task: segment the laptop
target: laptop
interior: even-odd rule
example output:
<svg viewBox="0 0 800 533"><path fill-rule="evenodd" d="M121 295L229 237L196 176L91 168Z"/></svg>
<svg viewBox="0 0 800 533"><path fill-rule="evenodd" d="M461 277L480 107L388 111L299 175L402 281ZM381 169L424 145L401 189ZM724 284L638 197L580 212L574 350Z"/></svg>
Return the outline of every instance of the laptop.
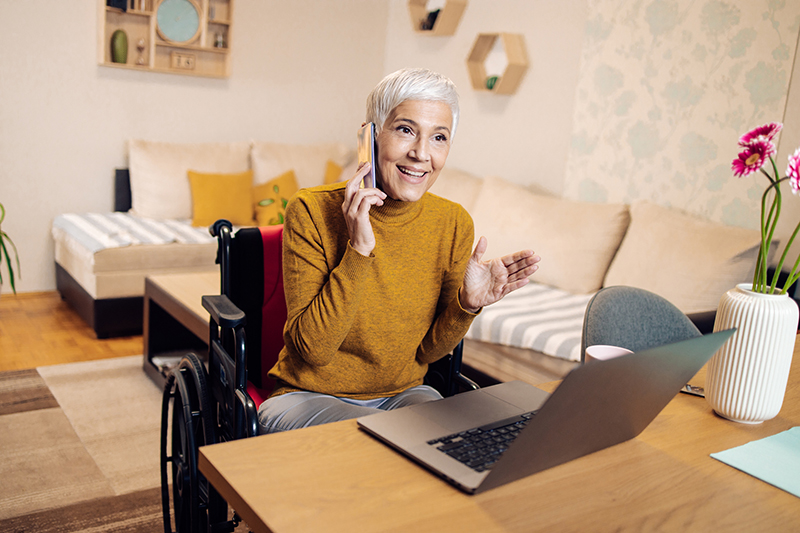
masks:
<svg viewBox="0 0 800 533"><path fill-rule="evenodd" d="M507 382L443 399L357 418L359 427L411 458L465 492L475 494L497 487L633 438L640 434L681 389L735 332L734 328L603 361L595 361L579 366L569 373L552 395L521 381ZM480 455L488 450L488 460Z"/></svg>

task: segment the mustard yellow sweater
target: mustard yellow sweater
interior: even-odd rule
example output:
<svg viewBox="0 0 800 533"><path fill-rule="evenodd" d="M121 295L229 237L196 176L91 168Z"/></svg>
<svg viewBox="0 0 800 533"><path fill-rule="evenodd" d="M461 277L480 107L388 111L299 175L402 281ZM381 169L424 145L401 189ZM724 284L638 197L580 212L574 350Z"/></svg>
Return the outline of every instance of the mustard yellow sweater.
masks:
<svg viewBox="0 0 800 533"><path fill-rule="evenodd" d="M357 399L369 399L392 396L422 382L428 365L450 352L466 332L475 315L462 309L457 297L474 239L472 217L459 205L427 192L418 202L401 202L387 199L383 206L371 208L370 218L377 245L369 258L351 248L341 208L344 196L344 183L301 190L287 205L283 239L283 268L288 317L284 333L285 346L270 374L279 381L273 396L296 390L307 390Z"/></svg>

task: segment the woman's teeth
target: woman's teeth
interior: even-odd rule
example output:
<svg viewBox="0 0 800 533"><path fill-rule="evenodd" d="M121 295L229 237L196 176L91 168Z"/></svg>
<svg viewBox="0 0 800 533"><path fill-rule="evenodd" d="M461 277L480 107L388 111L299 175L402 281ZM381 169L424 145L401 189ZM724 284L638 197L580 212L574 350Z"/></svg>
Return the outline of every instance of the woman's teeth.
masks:
<svg viewBox="0 0 800 533"><path fill-rule="evenodd" d="M425 172L416 172L402 167L398 167L402 173L406 174L412 177L419 178L423 177L425 174Z"/></svg>

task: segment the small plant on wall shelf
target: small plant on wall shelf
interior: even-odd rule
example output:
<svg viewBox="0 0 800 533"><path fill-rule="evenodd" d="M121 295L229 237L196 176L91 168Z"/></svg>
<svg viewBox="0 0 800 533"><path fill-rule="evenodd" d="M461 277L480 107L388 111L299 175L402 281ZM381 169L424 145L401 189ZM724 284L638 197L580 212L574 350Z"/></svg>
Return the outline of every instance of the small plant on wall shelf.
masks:
<svg viewBox="0 0 800 533"><path fill-rule="evenodd" d="M16 263L16 272L20 273L20 266L16 247L7 233L2 230L2 223L5 217L6 212L2 203L0 203L0 285L4 284L4 279L2 275L2 264L4 261L7 266L9 283L12 290L16 295L15 282L15 276L14 263ZM13 251L14 259L13 263L9 249Z"/></svg>

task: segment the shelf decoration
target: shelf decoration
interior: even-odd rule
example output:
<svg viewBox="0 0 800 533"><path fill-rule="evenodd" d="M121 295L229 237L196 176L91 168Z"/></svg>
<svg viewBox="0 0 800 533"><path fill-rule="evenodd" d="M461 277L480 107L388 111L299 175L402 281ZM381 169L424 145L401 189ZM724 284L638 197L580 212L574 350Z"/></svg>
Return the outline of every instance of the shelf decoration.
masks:
<svg viewBox="0 0 800 533"><path fill-rule="evenodd" d="M115 63L127 63L128 47L127 35L124 30L118 29L112 35L110 44L111 46L111 60Z"/></svg>
<svg viewBox="0 0 800 533"><path fill-rule="evenodd" d="M519 34L503 33L483 33L478 35L467 58L467 66L472 87L476 90L508 95L515 93L528 67L528 60L523 37ZM494 73L487 73L486 63L488 58L499 41L502 46L506 62L502 72Z"/></svg>
<svg viewBox="0 0 800 533"><path fill-rule="evenodd" d="M418 33L424 33L429 35L446 36L454 34L462 16L467 4L467 0L447 0L443 7L431 10L428 6L428 0L408 0L408 6L411 20L414 31Z"/></svg>
<svg viewBox="0 0 800 533"><path fill-rule="evenodd" d="M103 66L166 73L172 73L219 78L227 78L230 74L230 60L232 29L233 0L98 0L98 63ZM114 34L119 31L125 32L132 47L134 42L139 55L129 61L117 61L110 45Z"/></svg>

